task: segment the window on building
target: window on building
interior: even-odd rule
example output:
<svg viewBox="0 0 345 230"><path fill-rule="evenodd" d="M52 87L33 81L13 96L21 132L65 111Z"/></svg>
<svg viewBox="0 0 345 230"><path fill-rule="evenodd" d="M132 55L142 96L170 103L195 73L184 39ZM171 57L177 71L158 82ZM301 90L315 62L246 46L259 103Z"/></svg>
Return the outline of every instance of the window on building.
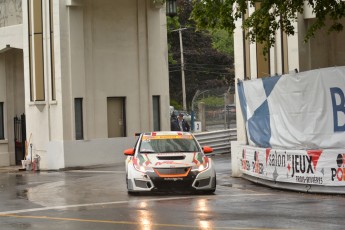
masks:
<svg viewBox="0 0 345 230"><path fill-rule="evenodd" d="M32 10L31 4L31 0L28 0L28 39L29 61L30 81L30 101L32 101L34 100L34 96L33 91L34 93L34 88L33 81L34 83L33 75L34 77L33 70L33 66L32 49L32 31L31 27L32 21L32 15L31 8Z"/></svg>
<svg viewBox="0 0 345 230"><path fill-rule="evenodd" d="M29 51L30 85L30 89L31 101L45 101L44 75L44 70L43 47L43 25L42 0L28 0L28 23Z"/></svg>
<svg viewBox="0 0 345 230"><path fill-rule="evenodd" d="M1 140L5 139L4 130L4 105L3 107L4 103L2 102L0 102L0 138Z"/></svg>
<svg viewBox="0 0 345 230"><path fill-rule="evenodd" d="M282 62L282 74L285 74L289 72L288 65L288 49L287 34L285 32L281 31L281 42Z"/></svg>
<svg viewBox="0 0 345 230"><path fill-rule="evenodd" d="M83 99L81 98L75 98L75 134L76 140L81 140L84 138L83 135L83 107L82 102L83 104Z"/></svg>
<svg viewBox="0 0 345 230"><path fill-rule="evenodd" d="M264 44L258 43L256 43L257 50L257 77L260 78L265 77L269 77L270 75L270 58L269 51L265 56L263 53Z"/></svg>
<svg viewBox="0 0 345 230"><path fill-rule="evenodd" d="M256 43L256 49L257 67L257 78L267 77L270 76L270 56L269 51L265 56L263 53L264 44L260 43ZM255 9L259 9L261 7L261 3L260 2L256 2L255 5Z"/></svg>
<svg viewBox="0 0 345 230"><path fill-rule="evenodd" d="M244 62L244 75L245 79L251 79L250 59L250 42L249 38L245 37L248 35L248 29L242 31L243 35L243 44ZM248 10L243 16L245 21L247 19L249 15Z"/></svg>
<svg viewBox="0 0 345 230"><path fill-rule="evenodd" d="M153 102L153 130L156 131L160 131L161 127L160 126L160 96L153 96L152 100Z"/></svg>
<svg viewBox="0 0 345 230"><path fill-rule="evenodd" d="M52 100L56 100L56 93L55 78L55 74L54 55L54 40L53 21L53 4L52 0L49 0L49 5L50 11L49 9L50 18L50 35L51 59L51 94Z"/></svg>

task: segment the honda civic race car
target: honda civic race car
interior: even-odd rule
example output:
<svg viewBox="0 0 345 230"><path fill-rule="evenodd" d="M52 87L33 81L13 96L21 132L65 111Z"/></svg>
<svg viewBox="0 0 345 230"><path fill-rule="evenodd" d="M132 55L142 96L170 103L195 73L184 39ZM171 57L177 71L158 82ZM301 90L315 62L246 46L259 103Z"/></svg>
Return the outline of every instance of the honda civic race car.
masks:
<svg viewBox="0 0 345 230"><path fill-rule="evenodd" d="M214 165L212 159L206 156L207 153L211 153L213 149L207 146L202 147L191 133L187 132L176 132L170 131L164 132L159 132L141 133L134 147L130 149L125 150L124 153L127 157L126 162L126 173L127 189L129 194L141 192L146 192L163 191L170 192L187 191L209 193L215 192L216 188L216 174Z"/></svg>

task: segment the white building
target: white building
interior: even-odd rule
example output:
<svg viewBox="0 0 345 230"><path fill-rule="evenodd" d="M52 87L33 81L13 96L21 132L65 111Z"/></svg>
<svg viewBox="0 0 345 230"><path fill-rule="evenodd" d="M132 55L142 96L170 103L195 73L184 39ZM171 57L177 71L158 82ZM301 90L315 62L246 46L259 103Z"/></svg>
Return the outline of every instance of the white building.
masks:
<svg viewBox="0 0 345 230"><path fill-rule="evenodd" d="M16 165L24 158L20 150L15 151L15 136L21 133L14 129L14 117L26 114L26 138L29 145L27 152L29 156L38 154L41 158L40 169L56 169L119 162L123 162L123 149L132 147L135 132L170 129L169 116L169 90L166 23L165 9L160 5L154 5L152 0L5 0L0 2L0 166ZM22 137L18 136L16 146L20 147Z"/></svg>
<svg viewBox="0 0 345 230"><path fill-rule="evenodd" d="M276 35L276 43L274 47L270 49L268 56L264 57L261 44L251 44L244 36L246 32L241 29L242 21L238 20L234 35L235 53L235 73L236 79L252 79L284 74L294 71L299 71L299 72L326 67L341 66L345 65L345 47L344 43L345 37L345 31L338 33L334 33L328 34L327 30L329 23L312 38L306 43L304 41L307 29L315 19L315 15L312 14L312 9L305 5L304 14L299 14L297 22L294 23L295 31L295 36L287 36L284 32L278 31ZM243 119L242 118L241 109L237 109L237 141L246 143L246 137ZM256 7L249 7L249 14L253 13ZM240 108L238 99L236 100L238 108ZM345 26L345 21L343 18L343 23Z"/></svg>

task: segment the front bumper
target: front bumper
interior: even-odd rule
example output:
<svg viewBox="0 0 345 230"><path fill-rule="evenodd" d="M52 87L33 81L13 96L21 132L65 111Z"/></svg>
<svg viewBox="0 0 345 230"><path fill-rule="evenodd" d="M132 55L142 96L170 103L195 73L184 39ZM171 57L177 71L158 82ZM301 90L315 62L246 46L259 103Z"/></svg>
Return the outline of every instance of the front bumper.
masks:
<svg viewBox="0 0 345 230"><path fill-rule="evenodd" d="M138 170L133 171L132 175L128 177L128 190L131 191L141 192L158 191L170 191L174 192L183 191L202 191L215 190L216 186L216 178L214 169L211 167L206 170L202 172L190 171L187 176L183 177L177 176L161 177L154 172L150 172L144 173L136 171Z"/></svg>

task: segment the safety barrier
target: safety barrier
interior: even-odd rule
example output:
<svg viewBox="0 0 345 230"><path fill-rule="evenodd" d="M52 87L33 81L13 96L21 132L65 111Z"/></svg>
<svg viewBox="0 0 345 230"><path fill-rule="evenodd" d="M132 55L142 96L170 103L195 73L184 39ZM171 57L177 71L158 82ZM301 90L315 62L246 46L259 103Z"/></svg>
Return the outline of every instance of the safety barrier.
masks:
<svg viewBox="0 0 345 230"><path fill-rule="evenodd" d="M231 151L231 141L233 141L237 140L237 129L225 129L227 130L214 131L210 132L194 133L195 138L199 141L200 145L202 146L206 145L212 147L214 151L212 152L215 154L229 154Z"/></svg>

